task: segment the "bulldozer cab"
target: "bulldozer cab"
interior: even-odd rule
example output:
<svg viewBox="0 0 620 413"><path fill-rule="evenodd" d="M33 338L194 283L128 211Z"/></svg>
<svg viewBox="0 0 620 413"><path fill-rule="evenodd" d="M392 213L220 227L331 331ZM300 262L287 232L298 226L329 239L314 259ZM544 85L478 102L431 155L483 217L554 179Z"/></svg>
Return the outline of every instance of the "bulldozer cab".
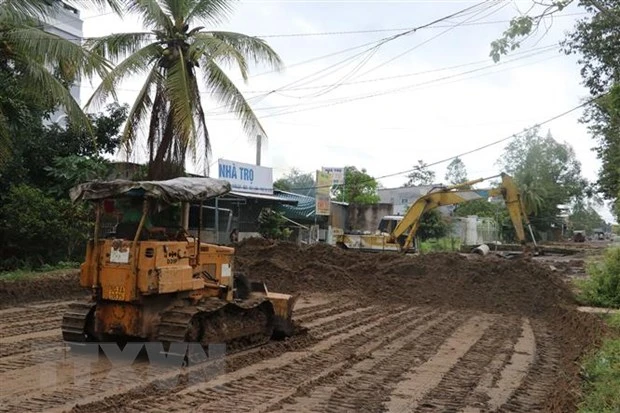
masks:
<svg viewBox="0 0 620 413"><path fill-rule="evenodd" d="M133 240L140 226L140 222L144 214L144 222L137 240L142 241L151 239L163 241L168 240L185 240L188 228L183 226L182 213L183 207L181 203L168 204L156 199L145 199L143 194L137 192L123 197L104 201L103 221L108 221L108 229L103 235L107 238Z"/></svg>

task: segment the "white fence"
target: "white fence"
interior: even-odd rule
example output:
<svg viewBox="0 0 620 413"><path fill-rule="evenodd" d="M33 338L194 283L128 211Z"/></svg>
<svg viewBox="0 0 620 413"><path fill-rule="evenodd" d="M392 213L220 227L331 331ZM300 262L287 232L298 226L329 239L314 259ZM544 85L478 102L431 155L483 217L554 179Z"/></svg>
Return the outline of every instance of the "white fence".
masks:
<svg viewBox="0 0 620 413"><path fill-rule="evenodd" d="M453 218L452 225L452 235L460 240L462 244L471 245L500 241L498 226L496 222L491 218L473 216L469 216L464 218Z"/></svg>

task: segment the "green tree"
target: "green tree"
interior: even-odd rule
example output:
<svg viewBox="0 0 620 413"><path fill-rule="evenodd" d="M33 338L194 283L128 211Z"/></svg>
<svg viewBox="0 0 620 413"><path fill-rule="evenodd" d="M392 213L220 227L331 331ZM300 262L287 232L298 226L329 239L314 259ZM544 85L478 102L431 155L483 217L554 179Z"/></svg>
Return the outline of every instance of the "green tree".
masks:
<svg viewBox="0 0 620 413"><path fill-rule="evenodd" d="M91 159L99 163L103 162L102 155L112 153L118 148L120 130L126 118L127 107L114 104L108 105L105 112L86 115L93 126L94 135L90 135L72 128L63 128L56 124L44 125L41 116L42 110L38 108L30 108L25 104L19 103L23 108L24 121L13 125L10 139L13 155L0 170L0 192L6 192L11 185L23 183L46 190L58 185L65 185L62 181L62 172L53 177L49 173L48 168L53 168L55 163L63 163L63 158L71 158L69 164L86 166L86 162L81 162L72 157L79 157Z"/></svg>
<svg viewBox="0 0 620 413"><path fill-rule="evenodd" d="M274 182L274 187L281 190L295 193L311 197L315 197L315 181L312 173L303 173L294 167L288 174Z"/></svg>
<svg viewBox="0 0 620 413"><path fill-rule="evenodd" d="M481 217L488 217L495 218L498 212L498 208L503 207L491 202L490 202L485 199L478 199L456 205L454 212L454 216L465 217L471 215L475 215Z"/></svg>
<svg viewBox="0 0 620 413"><path fill-rule="evenodd" d="M430 239L438 239L447 235L450 226L446 223L441 214L437 209L433 209L424 213L420 219L419 227L416 236L423 241Z"/></svg>
<svg viewBox="0 0 620 413"><path fill-rule="evenodd" d="M569 219L569 228L572 230L585 230L590 235L594 229L604 227L606 223L591 204L578 200L573 207Z"/></svg>
<svg viewBox="0 0 620 413"><path fill-rule="evenodd" d="M71 95L67 86L77 80L95 75L104 76L111 67L107 61L97 54L92 53L71 41L45 31L42 24L48 21L64 4L59 1L37 0L2 0L0 4L0 69L8 72L21 91L17 96L31 97L36 94L42 95L35 100L44 101L51 107L60 106L78 128L90 131L90 125L80 106ZM10 101L15 96L15 90L2 89L0 97L0 163L7 160L12 149L10 139L13 120L11 110L20 109L13 106ZM101 6L107 4L118 10L117 0L92 0L78 3L82 5L94 4Z"/></svg>
<svg viewBox="0 0 620 413"><path fill-rule="evenodd" d="M87 105L102 103L110 96L114 96L119 84L132 75L146 75L146 79L129 113L127 122L122 134L122 141L128 152L134 147L141 126L148 124L149 179L171 178L183 170L188 149L195 161L200 141L204 146L206 158L210 152L210 142L199 87L200 82L220 102L240 117L245 131L252 137L266 134L250 105L237 87L222 69L221 64L233 64L238 68L244 80L248 78L249 64L266 62L276 69L281 68L281 59L266 42L256 37L225 31L210 30L201 24L216 24L226 17L232 7L232 0L124 0L127 12L141 18L148 31L133 33L117 33L88 41L86 46L97 55L119 63L104 77Z"/></svg>
<svg viewBox="0 0 620 413"><path fill-rule="evenodd" d="M334 193L337 200L356 204L374 204L379 202L380 198L377 191L378 187L377 181L367 173L365 168L359 170L354 166L346 166L344 169L344 175L345 183L335 189Z"/></svg>
<svg viewBox="0 0 620 413"><path fill-rule="evenodd" d="M505 149L503 154L498 162L504 171L512 175L520 189L527 213L531 216L533 226L542 232L548 229L553 225L558 225L559 204L569 204L584 196L587 183L581 176L581 166L571 146L565 143L559 143L548 133L544 138L540 135L538 129L532 129L514 138Z"/></svg>
<svg viewBox="0 0 620 413"><path fill-rule="evenodd" d="M468 181L466 168L464 163L458 156L448 164L446 173L445 178L450 184L454 185L463 183Z"/></svg>
<svg viewBox="0 0 620 413"><path fill-rule="evenodd" d="M63 260L75 260L81 258L83 251L83 247L91 229L88 207L82 204L77 205L73 204L67 199L57 200L47 195L42 190L21 184L12 186L0 204L0 241L3 247L0 251L0 270L8 270L23 266L32 267L37 267L47 263L53 263Z"/></svg>
<svg viewBox="0 0 620 413"><path fill-rule="evenodd" d="M567 54L580 54L581 75L584 85L588 88L593 101L585 109L584 116L579 120L588 125L588 129L599 144L594 149L602 163L597 183L598 189L613 206L614 213L620 220L620 171L617 166L620 162L620 32L617 28L620 24L620 3L616 0L563 0L537 4L543 8L533 8L536 12L523 15L513 19L501 38L491 43L491 55L496 62L505 54L519 47L522 42L535 35L545 17L561 12L570 4L576 4L587 12L587 16L578 20L573 30L567 34L565 39L560 42L561 50Z"/></svg>
<svg viewBox="0 0 620 413"><path fill-rule="evenodd" d="M428 169L427 165L422 160L418 160L418 165L414 167L415 169L407 175L408 181L403 185L407 187L409 186L428 185L432 184L435 178L435 172Z"/></svg>

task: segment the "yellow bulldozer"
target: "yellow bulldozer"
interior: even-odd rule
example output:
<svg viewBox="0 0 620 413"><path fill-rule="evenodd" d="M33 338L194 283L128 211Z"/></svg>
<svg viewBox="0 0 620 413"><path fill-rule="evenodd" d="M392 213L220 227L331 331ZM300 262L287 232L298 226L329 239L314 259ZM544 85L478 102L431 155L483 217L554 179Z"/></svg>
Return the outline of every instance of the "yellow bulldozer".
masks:
<svg viewBox="0 0 620 413"><path fill-rule="evenodd" d="M80 285L93 291L90 299L72 303L62 318L62 333L64 341L73 346L90 342L119 342L140 341L161 342L165 352L174 343L200 343L205 347L213 343L226 344L228 348L240 349L263 344L274 338L289 336L293 333L292 313L297 296L270 292L262 282L252 282L234 269L234 248L202 242L202 205L207 200L231 191L230 182L209 178L181 178L162 181L91 181L72 188L70 195L73 201L92 201L95 208L94 236L88 241L85 259L80 268ZM175 205L181 205L181 211L187 211L190 204L200 204L199 225L194 237L188 233L188 211L180 225L173 225L160 231L150 223L153 215L159 210ZM123 220L108 233L102 231L103 217L118 210L117 205L125 205Z"/></svg>
<svg viewBox="0 0 620 413"><path fill-rule="evenodd" d="M457 185L436 187L415 201L401 217L395 215L383 217L379 224L378 233L372 234L342 234L337 237L336 244L345 249L359 250L373 252L388 251L405 253L415 252L414 239L424 213L440 206L453 205L471 201L493 197L502 196L514 227L517 238L526 252L540 253L541 250L536 242L529 220L525 211L519 190L512 178L508 174L502 173L500 175L468 181ZM489 189L471 189L472 185L491 179L501 177L501 183L498 187ZM528 227L533 245L527 243L524 226Z"/></svg>

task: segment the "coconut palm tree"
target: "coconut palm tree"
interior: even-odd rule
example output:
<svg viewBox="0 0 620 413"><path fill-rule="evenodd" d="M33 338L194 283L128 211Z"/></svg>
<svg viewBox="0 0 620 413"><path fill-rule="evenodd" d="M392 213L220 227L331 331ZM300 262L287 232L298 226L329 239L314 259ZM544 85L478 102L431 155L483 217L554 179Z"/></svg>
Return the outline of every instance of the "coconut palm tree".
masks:
<svg viewBox="0 0 620 413"><path fill-rule="evenodd" d="M149 179L161 179L179 175L183 171L187 150L196 160L198 143L203 141L206 156L210 155L210 145L204 110L201 101L199 83L241 119L245 132L252 136L265 133L253 110L235 84L222 69L222 64L232 64L239 69L244 80L248 78L249 62L266 63L278 71L282 64L278 55L261 39L234 32L211 30L202 25L218 24L231 10L232 0L125 0L126 13L140 15L147 32L113 34L88 41L87 48L118 64L102 80L87 105L104 103L109 96L116 97L115 92L119 84L129 76L144 75L145 80L129 113L122 137L126 150L131 151L141 127L148 125Z"/></svg>
<svg viewBox="0 0 620 413"><path fill-rule="evenodd" d="M55 0L0 0L0 65L19 85L20 95L28 97L38 96L52 106L62 106L73 126L90 131L89 120L70 93L68 84L82 77L89 77L95 75L104 76L111 67L100 55L90 52L77 43L45 31L43 26L62 6L62 2ZM10 153L10 113L12 108L1 105L0 110L0 161ZM91 0L87 2L75 0L74 3L102 6L107 5L117 12L121 11L118 0ZM3 102L11 102L17 96L4 96Z"/></svg>

